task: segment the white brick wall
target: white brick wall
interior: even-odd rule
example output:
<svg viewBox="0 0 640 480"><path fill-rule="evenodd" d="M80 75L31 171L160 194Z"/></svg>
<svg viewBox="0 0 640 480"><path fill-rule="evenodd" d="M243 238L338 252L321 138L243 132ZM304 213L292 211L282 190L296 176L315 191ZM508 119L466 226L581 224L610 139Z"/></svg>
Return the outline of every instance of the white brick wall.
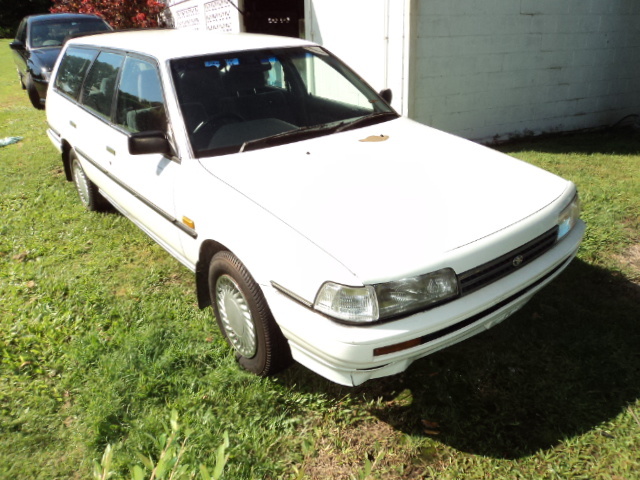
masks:
<svg viewBox="0 0 640 480"><path fill-rule="evenodd" d="M415 0L412 13L415 17L411 58L410 104L409 116L432 126L476 140L501 140L523 135L557 131L566 131L615 123L628 114L640 114L640 0Z"/></svg>

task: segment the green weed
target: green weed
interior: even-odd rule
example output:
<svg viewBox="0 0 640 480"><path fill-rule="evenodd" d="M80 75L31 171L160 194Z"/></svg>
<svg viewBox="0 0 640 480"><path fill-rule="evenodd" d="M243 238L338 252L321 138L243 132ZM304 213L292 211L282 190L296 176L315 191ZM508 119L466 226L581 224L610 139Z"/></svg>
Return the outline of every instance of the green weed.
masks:
<svg viewBox="0 0 640 480"><path fill-rule="evenodd" d="M130 472L132 480L175 480L199 478L203 480L219 480L222 476L229 457L226 452L229 446L229 439L226 431L223 435L223 443L216 449L215 464L212 469L203 464L199 465L197 469L183 462L184 453L189 449L188 441L192 431L188 428L184 433L184 438L180 439L182 429L178 422L178 413L172 409L170 420L170 431L151 438L158 452L157 459L139 452L137 456L142 465L134 465ZM107 444L100 462L94 461L93 476L95 480L104 480L121 478L111 469L114 453L114 449L111 444Z"/></svg>

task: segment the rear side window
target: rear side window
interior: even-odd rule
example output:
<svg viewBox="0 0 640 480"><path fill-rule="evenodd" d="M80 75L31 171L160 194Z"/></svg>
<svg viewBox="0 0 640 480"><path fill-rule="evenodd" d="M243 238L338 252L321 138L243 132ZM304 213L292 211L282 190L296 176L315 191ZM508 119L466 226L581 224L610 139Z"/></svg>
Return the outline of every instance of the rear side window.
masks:
<svg viewBox="0 0 640 480"><path fill-rule="evenodd" d="M111 109L116 83L120 69L124 59L123 55L107 52L101 52L93 64L89 72L82 88L81 103L101 116L109 119L111 115Z"/></svg>
<svg viewBox="0 0 640 480"><path fill-rule="evenodd" d="M129 132L160 131L166 132L167 125L164 101L160 79L156 66L152 63L135 57L127 57L124 64L118 91L116 111L116 123Z"/></svg>
<svg viewBox="0 0 640 480"><path fill-rule="evenodd" d="M78 100L84 77L92 62L99 53L95 50L80 48L71 48L67 49L59 67L54 86L58 90L74 99Z"/></svg>

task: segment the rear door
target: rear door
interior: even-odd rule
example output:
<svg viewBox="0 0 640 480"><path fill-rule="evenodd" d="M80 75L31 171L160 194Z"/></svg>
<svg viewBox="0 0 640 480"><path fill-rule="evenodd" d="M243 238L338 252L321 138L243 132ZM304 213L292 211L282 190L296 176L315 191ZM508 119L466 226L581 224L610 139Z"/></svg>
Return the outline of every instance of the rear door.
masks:
<svg viewBox="0 0 640 480"><path fill-rule="evenodd" d="M116 83L125 57L123 53L103 51L97 55L79 88L78 101L82 107L71 109L72 113L69 125L73 130L70 140L87 174L100 189L110 193L113 189L114 181L111 174L112 166L112 156L105 141L112 132L111 119L115 89Z"/></svg>

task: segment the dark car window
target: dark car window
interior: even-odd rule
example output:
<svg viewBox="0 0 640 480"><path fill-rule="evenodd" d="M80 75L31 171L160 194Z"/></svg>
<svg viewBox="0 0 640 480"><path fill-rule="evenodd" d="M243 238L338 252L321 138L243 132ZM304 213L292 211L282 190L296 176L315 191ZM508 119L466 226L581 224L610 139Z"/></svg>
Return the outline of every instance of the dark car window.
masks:
<svg viewBox="0 0 640 480"><path fill-rule="evenodd" d="M75 99L78 99L80 91L85 74L92 62L98 53L96 50L81 48L72 48L67 50L61 61L55 81L55 88Z"/></svg>
<svg viewBox="0 0 640 480"><path fill-rule="evenodd" d="M16 34L16 39L26 45L26 36L27 38L26 26L27 22L25 18L20 24Z"/></svg>
<svg viewBox="0 0 640 480"><path fill-rule="evenodd" d="M337 59L318 47L290 47L181 58L170 62L178 100L195 156L221 155L274 144L257 140L270 139L276 142L298 140L304 136L318 136L330 134L333 129L356 128L370 122L382 122L398 116L368 85Z"/></svg>
<svg viewBox="0 0 640 480"><path fill-rule="evenodd" d="M82 90L81 103L102 116L109 119L111 115L111 107L117 79L124 56L116 53L102 52L97 58L93 64L87 76Z"/></svg>
<svg viewBox="0 0 640 480"><path fill-rule="evenodd" d="M116 111L116 123L131 133L147 131L166 131L167 125L164 101L160 79L155 65L147 61L129 56L124 64L118 91Z"/></svg>
<svg viewBox="0 0 640 480"><path fill-rule="evenodd" d="M67 37L92 32L96 32L110 30L105 22L98 18L88 18L79 20L50 21L36 22L32 23L30 35L30 46L34 48L59 46L62 45Z"/></svg>

